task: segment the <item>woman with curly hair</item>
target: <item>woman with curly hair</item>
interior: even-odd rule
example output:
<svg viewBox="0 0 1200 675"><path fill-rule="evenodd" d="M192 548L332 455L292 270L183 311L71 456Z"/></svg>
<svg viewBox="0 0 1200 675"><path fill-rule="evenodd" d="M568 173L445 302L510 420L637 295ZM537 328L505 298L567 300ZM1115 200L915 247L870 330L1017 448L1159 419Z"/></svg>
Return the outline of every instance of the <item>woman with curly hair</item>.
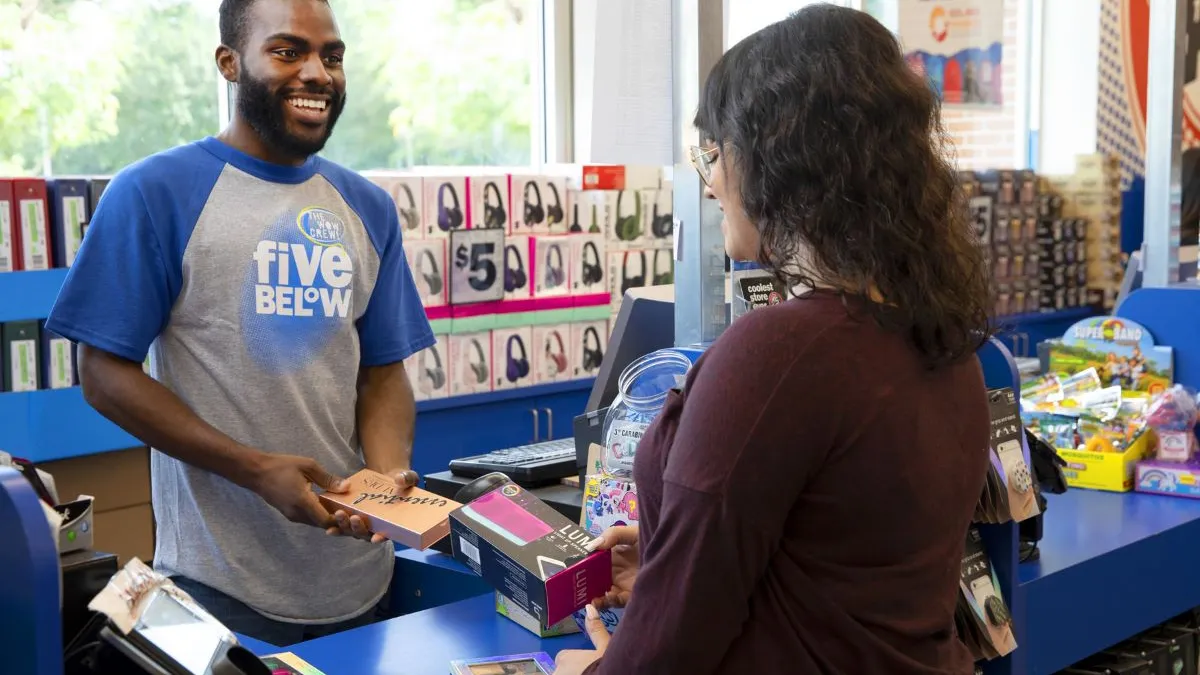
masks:
<svg viewBox="0 0 1200 675"><path fill-rule="evenodd" d="M596 545L614 548L615 588L596 605L626 607L612 641L594 619L588 623L598 649L560 653L558 674L642 675L782 672L810 674L969 674L972 660L954 633L954 612L966 533L987 474L989 430L986 390L975 352L988 335L989 286L942 135L938 102L925 81L910 70L893 35L867 14L832 6L810 6L738 43L717 63L704 88L696 122L704 142L692 155L710 196L720 202L727 253L735 260L757 260L786 283L795 296L778 305L755 310L735 322L695 365L682 391L674 393L639 445L635 466L641 527L608 531Z"/></svg>

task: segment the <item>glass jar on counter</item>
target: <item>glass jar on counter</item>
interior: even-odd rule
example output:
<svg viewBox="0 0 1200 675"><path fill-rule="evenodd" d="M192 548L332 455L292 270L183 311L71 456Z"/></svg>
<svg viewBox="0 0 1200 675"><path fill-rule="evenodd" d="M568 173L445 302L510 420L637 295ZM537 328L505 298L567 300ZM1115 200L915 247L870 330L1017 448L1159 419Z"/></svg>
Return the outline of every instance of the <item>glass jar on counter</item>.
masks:
<svg viewBox="0 0 1200 675"><path fill-rule="evenodd" d="M627 478L632 477L637 448L647 428L661 411L671 389L682 386L693 362L688 356L674 349L662 349L643 356L629 364L619 377L617 397L610 406L605 419L604 432L605 442L602 463L604 471L611 476Z"/></svg>

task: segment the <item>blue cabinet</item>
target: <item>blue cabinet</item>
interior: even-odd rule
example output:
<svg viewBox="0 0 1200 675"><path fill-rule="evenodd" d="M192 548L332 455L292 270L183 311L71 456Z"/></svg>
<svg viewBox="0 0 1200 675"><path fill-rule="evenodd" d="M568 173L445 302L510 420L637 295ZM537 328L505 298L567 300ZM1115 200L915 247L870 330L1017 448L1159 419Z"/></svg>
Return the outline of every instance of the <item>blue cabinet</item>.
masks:
<svg viewBox="0 0 1200 675"><path fill-rule="evenodd" d="M413 459L414 469L422 475L444 471L452 459L483 453L496 449L573 436L573 418L584 411L593 381L589 379L571 382L530 387L522 389L419 403Z"/></svg>

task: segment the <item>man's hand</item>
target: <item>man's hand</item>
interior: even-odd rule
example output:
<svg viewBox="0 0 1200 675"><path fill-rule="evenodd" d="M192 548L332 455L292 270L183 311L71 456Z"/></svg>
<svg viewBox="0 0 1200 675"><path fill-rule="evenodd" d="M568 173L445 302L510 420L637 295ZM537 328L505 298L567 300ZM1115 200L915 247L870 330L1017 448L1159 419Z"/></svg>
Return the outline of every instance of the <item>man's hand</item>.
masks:
<svg viewBox="0 0 1200 675"><path fill-rule="evenodd" d="M584 627L595 649L591 650L564 650L559 652L556 658L555 675L581 675L586 668L603 656L607 648L611 637L605 625L596 608L592 604L585 607L586 616Z"/></svg>
<svg viewBox="0 0 1200 675"><path fill-rule="evenodd" d="M254 489L266 502L279 511L290 521L325 528L331 527L335 519L322 505L310 485L315 484L329 492L340 493L346 490L346 481L330 474L313 459L295 456L264 453L256 460Z"/></svg>
<svg viewBox="0 0 1200 675"><path fill-rule="evenodd" d="M600 537L592 541L588 547L591 551L611 549L613 587L604 596L596 599L591 603L600 609L625 607L630 600L640 565L639 530L637 525L611 527L605 530Z"/></svg>
<svg viewBox="0 0 1200 675"><path fill-rule="evenodd" d="M385 536L377 533L373 534L369 531L367 522L361 517L357 515L352 515L343 510L338 510L333 513L334 523L327 528L326 532L330 535L338 535L351 536L369 541L375 545L386 540ZM413 470L396 470L387 474L397 485L400 491L416 486L419 481L419 475Z"/></svg>

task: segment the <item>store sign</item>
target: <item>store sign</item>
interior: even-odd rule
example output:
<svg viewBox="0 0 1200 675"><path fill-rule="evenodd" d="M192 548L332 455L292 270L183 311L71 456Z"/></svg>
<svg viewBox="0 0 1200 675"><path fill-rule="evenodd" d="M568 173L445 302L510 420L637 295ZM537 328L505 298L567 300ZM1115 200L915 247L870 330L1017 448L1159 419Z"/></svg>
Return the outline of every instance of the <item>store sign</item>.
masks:
<svg viewBox="0 0 1200 675"><path fill-rule="evenodd" d="M899 0L899 36L907 60L913 69L927 76L944 103L952 105L999 106L1003 105L1002 82L1002 45L1004 22L1004 3L997 0Z"/></svg>

